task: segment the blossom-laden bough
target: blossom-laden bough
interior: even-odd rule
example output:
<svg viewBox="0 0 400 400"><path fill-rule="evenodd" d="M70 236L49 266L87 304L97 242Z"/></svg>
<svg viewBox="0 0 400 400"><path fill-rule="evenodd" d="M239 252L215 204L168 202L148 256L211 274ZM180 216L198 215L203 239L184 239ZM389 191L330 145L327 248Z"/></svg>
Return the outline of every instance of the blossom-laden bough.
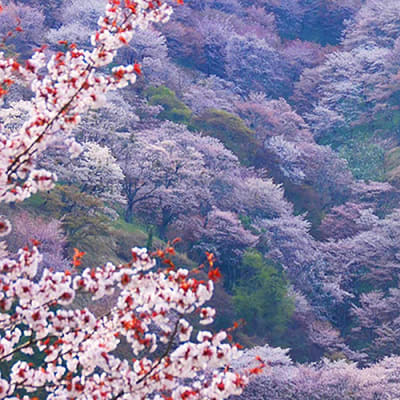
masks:
<svg viewBox="0 0 400 400"><path fill-rule="evenodd" d="M164 256L168 268L159 269L144 249L133 249L131 263L117 266L110 263L96 268L79 270L84 253L76 249L73 261L73 271L56 272L46 269L39 278L37 272L41 258L36 241L32 248L21 249L16 259L11 258L3 245L0 250L0 398L27 399L38 397L52 399L222 399L241 392L248 379L246 374L237 374L229 368L230 360L238 356L240 346L229 343L227 332L199 331L195 342L191 342L193 327L188 321L188 314L198 313L203 324L212 322L215 311L204 304L212 297L214 279L219 278L219 272L213 265L213 257L208 255L210 281L200 281L190 276L186 269L178 269ZM24 65L0 52L0 76L1 98L13 83L28 85L34 94L28 119L17 132L0 132L0 201L7 202L21 201L40 190L50 190L57 177L50 172L36 168L36 158L45 151L56 136L69 145L71 156L78 156L81 148L71 135L72 129L79 123L81 115L91 108L100 106L105 100L105 93L132 84L141 72L139 65L117 66L108 73L105 67L111 63L118 49L129 42L137 27L143 27L152 22L166 22L172 11L171 7L158 0L109 0L105 14L99 21L99 29L91 37L92 47L91 51L78 49L76 45L62 42L66 51L54 54L46 62L45 47L40 48ZM117 299L113 306L101 317L86 309L78 309L73 301L78 292L87 292L94 301L115 293ZM133 354L118 358L120 343L128 344ZM0 235L8 234L10 223L2 218Z"/></svg>
<svg viewBox="0 0 400 400"><path fill-rule="evenodd" d="M110 75L101 71L113 61L118 49L126 45L132 38L136 28L145 28L150 22L166 22L172 12L171 7L160 1L141 0L137 2L113 0L107 6L105 16L99 19L99 29L91 36L92 50L81 50L73 43L59 42L67 48L54 54L47 63L45 53L45 46L35 50L35 54L23 65L12 58L7 58L0 52L0 78L1 96L5 95L9 87L15 82L28 85L34 94L29 118L18 131L11 135L0 135L0 200L9 202L23 200L37 191L50 189L56 177L48 171L35 169L35 160L48 146L56 133L61 134L68 145L72 156L80 155L81 148L70 135L72 130L79 122L82 114L90 108L99 107L105 102L105 95L108 91L118 89L136 81L136 75L142 73L138 64L113 67Z"/></svg>
<svg viewBox="0 0 400 400"><path fill-rule="evenodd" d="M15 394L45 392L50 399L88 398L95 399L148 399L221 399L233 394L240 394L247 381L247 375L230 371L229 362L240 354L239 346L226 341L228 334L223 332L198 331L196 342L191 342L193 327L185 318L192 313L200 314L200 325L213 322L214 310L203 305L212 297L213 281L201 281L189 276L189 270L177 269L170 261L166 269L157 269L155 260L150 257L145 249L133 248L131 263L118 266L109 263L101 267L84 269L81 273L45 271L37 283L32 279L36 274L41 257L36 248L20 250L18 260L2 260L0 266L0 283L2 290L0 297L0 328L3 333L0 340L0 362L9 373L0 379L0 398L16 398ZM104 315L97 317L87 309L70 308L77 292L88 292L95 301L113 293L117 287L119 294L115 306ZM133 359L120 359L115 354L122 339L131 345ZM22 353L32 355L35 362L17 361Z"/></svg>

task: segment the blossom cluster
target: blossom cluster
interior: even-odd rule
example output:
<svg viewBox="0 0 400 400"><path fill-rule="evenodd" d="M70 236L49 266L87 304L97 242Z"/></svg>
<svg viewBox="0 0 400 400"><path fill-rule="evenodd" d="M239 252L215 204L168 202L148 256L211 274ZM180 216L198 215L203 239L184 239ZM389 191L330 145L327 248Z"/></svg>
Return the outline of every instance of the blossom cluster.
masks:
<svg viewBox="0 0 400 400"><path fill-rule="evenodd" d="M191 342L193 327L184 317L198 310L203 324L212 323L212 309L202 306L212 297L213 281L201 281L189 276L188 270L171 268L156 271L155 261L149 257L145 249L133 248L131 263L118 266L109 263L102 267L85 269L80 273L44 271L38 283L31 279L36 273L41 257L36 247L20 250L18 260L3 259L0 263L0 283L2 290L0 297L0 330L5 333L0 338L0 362L8 362L9 368L8 374L0 379L0 398L9 398L22 389L28 393L45 390L52 399L80 398L109 399L117 397L135 399L151 398L192 399L221 399L233 394L240 394L247 380L246 376L230 371L227 367L240 353L237 345L232 345L226 341L228 335L224 331L215 334L209 331L198 331L196 342ZM93 302L117 291L119 295L114 307L104 315L97 316L87 309L76 309L70 306L78 292L90 293ZM129 343L134 357L132 360L118 358L115 354L121 341ZM39 353L45 357L42 363L12 360L19 352L33 356L34 361Z"/></svg>
<svg viewBox="0 0 400 400"><path fill-rule="evenodd" d="M201 325L213 322L215 311L206 305L213 293L213 282L195 279L186 269L177 269L168 258L163 259L168 268L160 270L145 249L132 248L132 262L117 266L110 263L96 268L79 269L84 252L75 249L72 271L56 272L46 268L41 275L37 270L42 259L34 240L33 247L20 249L16 258L10 257L2 244L0 251L0 398L27 399L37 396L58 399L221 399L240 393L247 381L247 375L232 372L229 362L240 354L239 347L228 342L229 336L224 332L199 331L196 340L192 342L193 330L190 314L199 313ZM16 82L28 85L34 94L29 115L22 127L14 132L7 129L0 132L0 202L22 201L39 190L50 190L57 176L48 171L36 169L35 162L39 154L43 153L56 136L69 145L72 155L78 156L81 150L70 133L79 122L82 113L103 103L107 91L117 89L135 81L136 75L141 73L139 65L117 66L108 76L104 67L111 63L118 49L128 43L137 27L144 27L151 22L165 22L173 10L159 0L109 0L104 17L100 18L98 31L91 37L92 51L79 50L75 44L60 42L66 48L48 57L43 46L23 65L0 54L0 96L4 96L10 86ZM77 305L76 296L90 296L94 302L110 295L115 299L113 307L100 316L86 308L80 309ZM2 219L0 233L5 234L11 229L8 221ZM211 278L217 276L210 257ZM132 359L125 352L126 346L130 347ZM169 246L168 255L174 251Z"/></svg>
<svg viewBox="0 0 400 400"><path fill-rule="evenodd" d="M12 134L4 134L0 131L0 200L6 202L23 200L39 190L48 190L56 179L55 175L43 170L35 170L35 160L49 145L56 134L60 134L69 146L72 157L80 154L81 148L70 135L72 130L79 122L82 114L90 108L101 106L104 102L106 93L135 82L137 74L141 74L140 65L119 66L112 68L112 74L107 74L100 70L112 62L119 48L128 44L137 28L145 28L150 22L166 22L172 11L171 7L159 1L141 0L133 2L129 0L111 0L107 6L105 15L98 20L99 28L91 37L93 48L89 50L81 50L73 43L63 41L59 43L66 50L55 52L47 62L45 45L36 50L34 55L23 65L12 58L7 58L0 52L0 98L4 96L11 85L17 83L28 85L35 95L31 103L30 115L21 128Z"/></svg>

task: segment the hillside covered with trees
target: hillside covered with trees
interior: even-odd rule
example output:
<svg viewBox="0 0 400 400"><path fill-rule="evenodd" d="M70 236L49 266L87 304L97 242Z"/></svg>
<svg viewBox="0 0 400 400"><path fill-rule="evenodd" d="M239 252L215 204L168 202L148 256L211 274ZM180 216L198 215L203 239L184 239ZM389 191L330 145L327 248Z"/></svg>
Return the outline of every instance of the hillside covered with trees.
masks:
<svg viewBox="0 0 400 400"><path fill-rule="evenodd" d="M4 238L13 256L33 238L39 241L43 257L33 281L49 269L59 272L69 270L78 250L85 253L76 268L130 263L132 246L144 247L155 254L178 238L172 261L191 270L214 259L222 276L208 305L217 309L217 316L209 331L236 328L231 334L244 348L243 355L228 368L239 371L254 367L260 357L264 366L238 398L274 400L387 400L400 397L400 0L188 0L177 6L167 23L137 27L129 44L120 49L111 63L102 67L101 73L120 79L118 66L134 65L136 83L98 97L73 130L74 143L55 135L37 159L38 167L57 175L55 188L39 192L24 200L0 204L1 212L12 224L12 232ZM91 38L108 0L6 0L0 15L0 35L5 56L23 64L38 47L45 60L74 48L91 51ZM0 134L10 137L27 122L34 90L18 82L0 89L4 102L0 112ZM81 295L71 305L87 306L92 312L105 313L112 308L117 298L110 296L94 302ZM72 160L67 152L76 145L81 154Z"/></svg>

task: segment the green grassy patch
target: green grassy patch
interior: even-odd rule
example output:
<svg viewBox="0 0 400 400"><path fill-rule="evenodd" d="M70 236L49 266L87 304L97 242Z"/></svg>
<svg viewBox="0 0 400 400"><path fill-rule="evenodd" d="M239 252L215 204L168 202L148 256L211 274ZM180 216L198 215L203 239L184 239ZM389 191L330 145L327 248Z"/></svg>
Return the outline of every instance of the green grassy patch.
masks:
<svg viewBox="0 0 400 400"><path fill-rule="evenodd" d="M188 124L190 120L192 115L192 111L182 102L178 99L175 93L170 89L164 86L160 86L156 87L150 87L145 91L145 95L151 105L158 105L162 106L164 110L157 117L164 120L169 120L177 123Z"/></svg>
<svg viewBox="0 0 400 400"><path fill-rule="evenodd" d="M367 141L357 140L352 140L339 148L339 155L347 161L349 168L352 172L354 177L358 179L377 181L385 181L385 151L381 146Z"/></svg>
<svg viewBox="0 0 400 400"><path fill-rule="evenodd" d="M259 147L254 136L254 132L248 128L243 120L234 114L221 110L213 109L209 109L199 116L196 116L192 118L190 126L191 129L201 131L220 140L227 148L237 155L241 162L246 165L254 164L257 157L257 152L259 151Z"/></svg>

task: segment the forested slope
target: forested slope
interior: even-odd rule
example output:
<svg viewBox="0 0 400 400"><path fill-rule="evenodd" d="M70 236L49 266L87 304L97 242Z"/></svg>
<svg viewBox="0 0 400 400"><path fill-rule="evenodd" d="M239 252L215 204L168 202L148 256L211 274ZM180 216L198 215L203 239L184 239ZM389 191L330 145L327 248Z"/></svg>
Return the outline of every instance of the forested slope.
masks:
<svg viewBox="0 0 400 400"><path fill-rule="evenodd" d="M2 211L14 221L14 231L7 241L15 251L26 240L39 235L45 250L44 267L62 268L76 246L87 252L86 263L103 263L108 259L126 261L126 246L146 245L154 250L162 244L180 236L181 261L190 265L203 262L205 251L214 253L223 276L214 306L221 312L215 326L226 327L242 317L248 322L236 335L247 347L266 344L288 348L293 360L305 363L328 358L321 364L295 365L282 351L264 347L272 372L260 376L246 395L267 399L360 398L396 398L400 392L399 385L385 386L398 369L396 355L400 354L400 299L399 279L400 257L400 3L395 0L295 0L285 1L189 0L175 12L167 24L137 32L131 44L118 55L117 63L141 65L139 81L104 100L104 107L90 111L74 133L85 149L80 158L71 162L62 143L55 142L49 155L40 161L44 167L56 172L60 183L54 191ZM0 16L0 35L20 25L24 32L6 39L6 52L22 59L35 47L49 42L48 55L65 46L63 39L88 47L88 38L104 6L105 0L69 1L9 0ZM16 98L30 99L31 93L19 86L12 89L0 114L2 129L11 131L24 122L27 106ZM354 362L365 368L361 376ZM293 395L293 387L303 388ZM377 381L368 386L372 375Z"/></svg>

